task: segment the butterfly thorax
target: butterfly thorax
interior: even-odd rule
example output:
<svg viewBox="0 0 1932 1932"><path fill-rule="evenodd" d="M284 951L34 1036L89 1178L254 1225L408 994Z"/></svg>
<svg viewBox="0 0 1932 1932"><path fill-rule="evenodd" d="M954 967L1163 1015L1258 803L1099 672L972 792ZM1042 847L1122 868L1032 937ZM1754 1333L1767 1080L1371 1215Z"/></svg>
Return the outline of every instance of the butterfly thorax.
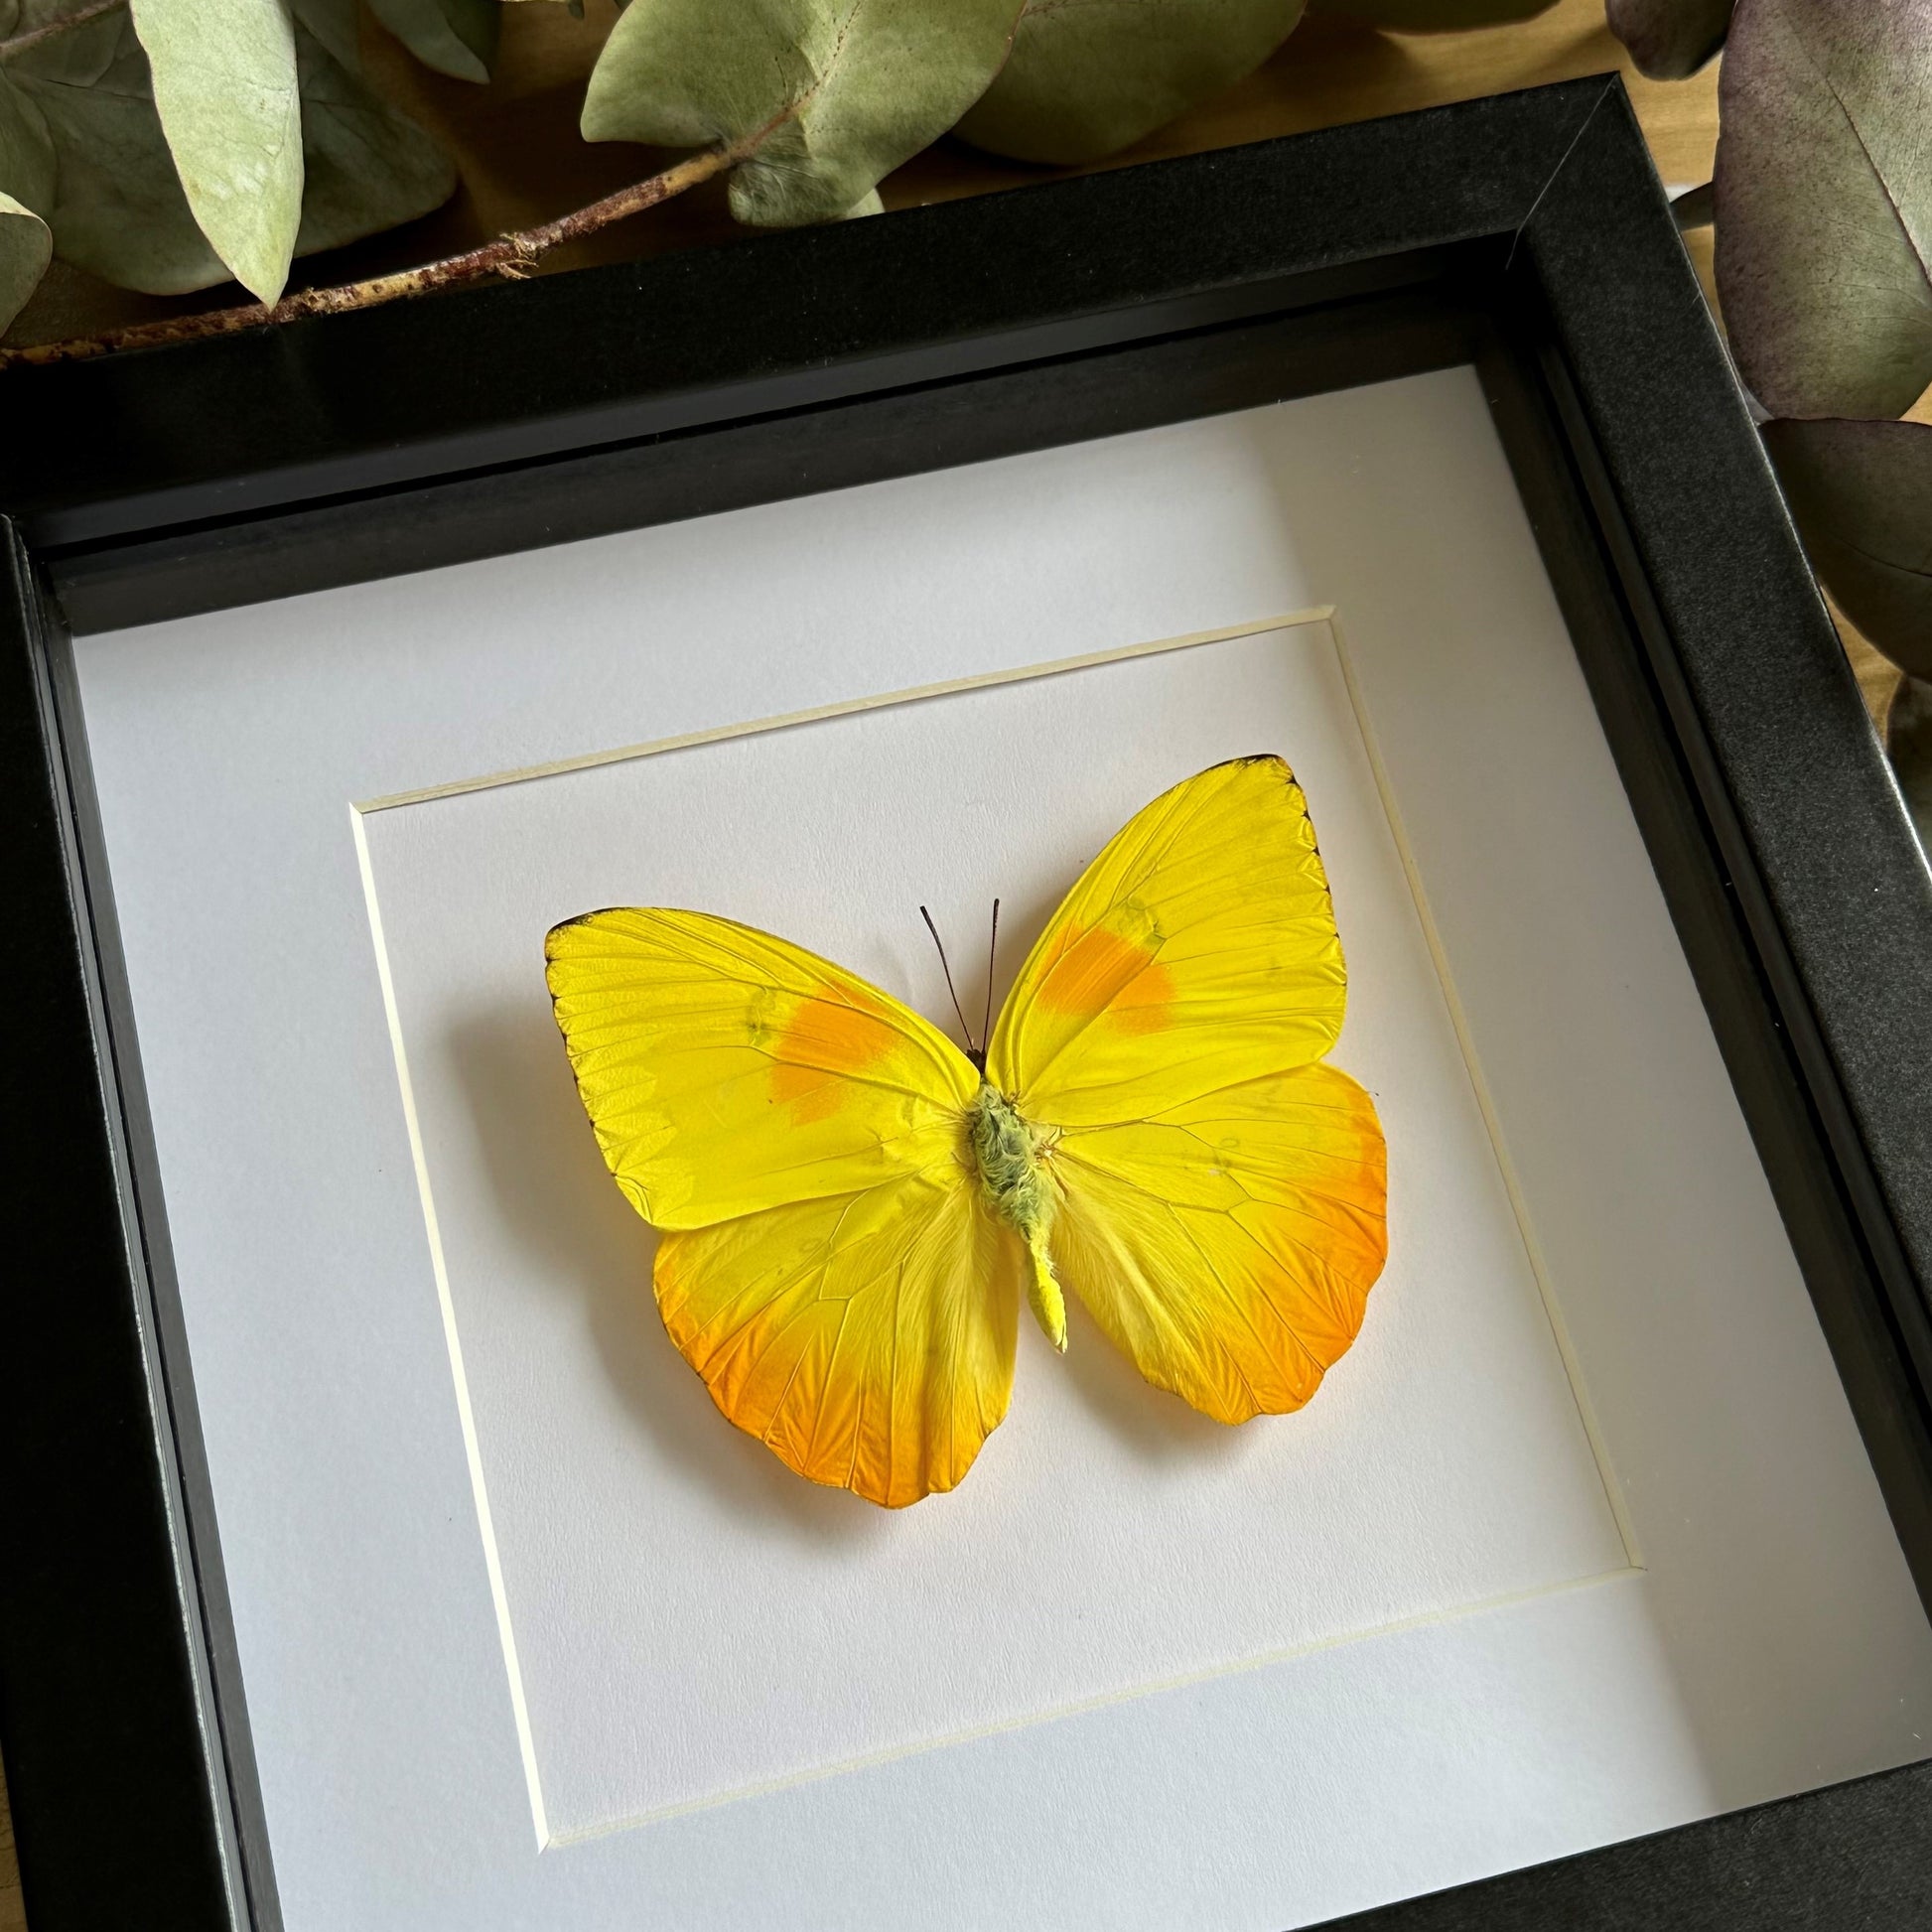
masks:
<svg viewBox="0 0 1932 1932"><path fill-rule="evenodd" d="M965 1111L968 1139L986 1208L1025 1242L1029 1260L1031 1304L1042 1329L1058 1350L1066 1348L1064 1305L1047 1246L1057 1197L1045 1161L1055 1135L1025 1120L1008 1096L984 1082Z"/></svg>

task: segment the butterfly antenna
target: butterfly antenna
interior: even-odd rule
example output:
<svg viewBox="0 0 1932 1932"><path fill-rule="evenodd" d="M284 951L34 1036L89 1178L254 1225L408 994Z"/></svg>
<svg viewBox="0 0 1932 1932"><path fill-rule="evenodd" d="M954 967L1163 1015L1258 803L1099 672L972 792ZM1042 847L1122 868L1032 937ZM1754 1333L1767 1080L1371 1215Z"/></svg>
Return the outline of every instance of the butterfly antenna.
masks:
<svg viewBox="0 0 1932 1932"><path fill-rule="evenodd" d="M995 964L997 956L997 942L1000 901L997 897L993 903L991 937L989 947L989 957L985 1013L982 1032L983 1052L990 1041L991 1018Z"/></svg>
<svg viewBox="0 0 1932 1932"><path fill-rule="evenodd" d="M919 909L937 948L951 999L963 1035L970 1051L978 1051L960 1006L943 945L927 907L921 903Z"/></svg>

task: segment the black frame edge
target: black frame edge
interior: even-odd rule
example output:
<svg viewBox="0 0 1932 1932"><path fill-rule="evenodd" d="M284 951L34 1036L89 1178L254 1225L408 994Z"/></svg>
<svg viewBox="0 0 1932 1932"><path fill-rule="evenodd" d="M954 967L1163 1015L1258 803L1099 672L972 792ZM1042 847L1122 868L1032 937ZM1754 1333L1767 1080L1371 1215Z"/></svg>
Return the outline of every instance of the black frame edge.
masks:
<svg viewBox="0 0 1932 1932"><path fill-rule="evenodd" d="M1792 1162L1764 1146L1806 1278L1922 1596L1932 1606L1932 1142L1923 1116L1932 1085L1932 1037L1916 996L1932 956L1932 882L1721 343L1712 328L1677 330L1660 379L1656 317L1705 311L1689 258L1654 216L1669 206L1621 87L1584 130L1524 231L1537 289L1524 310L1540 335L1536 358L1651 682L1750 957L1783 1036L1784 1073L1740 1076L1793 1135L1802 1116L1836 1168L1837 1206L1812 1197L1794 1213ZM1736 1035L1735 1016L1706 993L1720 1042ZM1755 647L1758 626L1799 646L1774 654ZM1588 196L1568 173L1573 160L1588 171ZM1853 1252L1863 1256L1862 1287L1844 1267Z"/></svg>
<svg viewBox="0 0 1932 1932"><path fill-rule="evenodd" d="M155 1295L154 1229L128 1219L135 1161L122 1110L139 1103L138 1074L115 1060L106 1012L114 997L102 979L116 952L87 886L85 778L62 733L57 661L34 563L10 520L0 519L8 575L0 615L0 882L11 906L0 961L19 1012L33 1016L9 1035L23 1092L42 1101L9 1135L17 1186L45 1211L20 1233L7 1348L0 1353L0 1719L23 1888L36 1932L95 1926L275 1931L279 1923L240 1707L211 1693L238 1687L195 1412L178 1324ZM202 1490L192 1526L183 1479Z"/></svg>
<svg viewBox="0 0 1932 1932"><path fill-rule="evenodd" d="M1344 298L1414 278L1428 249L1509 230L1524 220L1602 92L1601 76L945 203L883 217L440 296L176 346L7 372L11 436L0 450L0 500L37 551L83 545L526 462L995 368L1255 313L1282 276ZM1374 203L1330 190L1372 167L1403 186ZM409 366L407 391L372 396L369 369ZM1418 142L1432 145L1433 168L1403 171ZM1297 165L1287 181L1279 158L1292 147ZM114 452L105 483L98 452Z"/></svg>

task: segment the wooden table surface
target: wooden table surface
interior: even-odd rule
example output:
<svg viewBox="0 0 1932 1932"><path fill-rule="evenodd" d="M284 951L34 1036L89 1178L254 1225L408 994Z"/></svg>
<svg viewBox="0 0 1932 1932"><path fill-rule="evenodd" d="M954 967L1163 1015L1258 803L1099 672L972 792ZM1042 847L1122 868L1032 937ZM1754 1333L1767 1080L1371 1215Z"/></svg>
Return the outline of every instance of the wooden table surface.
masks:
<svg viewBox="0 0 1932 1932"><path fill-rule="evenodd" d="M1272 61L1222 97L1198 107L1107 166L1176 155L1610 70L1622 72L1664 182L1675 191L1709 180L1717 130L1716 69L1683 83L1653 83L1636 74L1603 24L1602 0L1561 0L1549 13L1515 26L1449 35L1389 37L1317 17L1307 22ZM585 76L615 15L611 0L589 0L583 22L553 4L507 7L498 80L485 88L446 79L417 67L373 26L365 29L365 55L380 85L433 129L459 158L464 185L448 207L404 230L303 265L308 279L333 282L427 258L570 210L650 172L658 165L651 152L620 144L588 146L574 134ZM558 269L735 238L720 185L715 184L559 253L546 267ZM58 267L7 340L45 340L199 305L131 296ZM912 206L1019 185L1056 172L997 161L948 138L909 163L882 187L888 207ZM0 1932L22 1932L26 1919L3 1789L0 1784ZM1846 640L1875 714L1889 698L1896 675L1854 635ZM1709 284L1709 232L1691 237L1692 252Z"/></svg>

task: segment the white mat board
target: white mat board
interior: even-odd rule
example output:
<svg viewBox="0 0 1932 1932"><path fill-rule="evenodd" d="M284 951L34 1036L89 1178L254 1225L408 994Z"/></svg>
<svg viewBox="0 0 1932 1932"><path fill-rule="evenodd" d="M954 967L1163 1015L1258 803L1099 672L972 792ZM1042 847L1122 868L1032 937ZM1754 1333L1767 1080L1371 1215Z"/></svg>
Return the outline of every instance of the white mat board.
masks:
<svg viewBox="0 0 1932 1932"><path fill-rule="evenodd" d="M1918 1756L1932 1695L1932 1645L1578 672L1472 375L1454 371L896 483L80 641L77 662L282 1898L290 1932L538 1926L1282 1927ZM353 801L1057 658L1271 621L1330 605L1417 886L1399 896L1343 715L1284 746L1310 779L1323 840L1354 844L1337 889L1357 992L1339 1058L1386 1096L1410 1251L1372 1302L1363 1341L1307 1416L1205 1451L1182 1425L1142 1444L1148 1401L1084 1326L1065 1365L1028 1343L1014 1412L960 1494L904 1520L946 1560L986 1566L1061 1530L1002 1512L1019 1495L1140 1476L1161 1538L1144 1569L1198 1613L1205 1594L1173 1564L1196 1508L1240 1512L1246 1476L1278 1477L1294 1522L1339 1536L1338 1483L1391 1534L1375 1556L1302 1574L1268 1555L1205 1637L1129 1615L1090 1667L1040 1604L984 1666L944 1658L908 1708L903 1635L878 1698L838 1684L802 1715L787 1629L739 1664L690 1663L725 1699L786 1694L772 1739L710 1708L671 1744L625 1712L692 1692L625 1620L641 1540L598 1527L652 1465L671 1575L688 1589L707 1508L726 1547L765 1536L795 1576L891 1579L900 1617L923 1580L808 1490L725 1428L639 1309L632 1326L581 1265L641 1242L592 1164L538 1033L488 1021L519 910L529 853L476 885L477 844L424 878L471 881L477 924L408 950L399 984L431 1166L448 1171L451 1304L478 1377L472 1435L504 1519L493 1589L353 838ZM1419 1270L1430 1172L1409 1140L1424 1101L1472 1164L1479 1149L1415 949L1425 913L1499 1149L1456 1213L1499 1247L1484 1307L1533 1310L1493 1189L1511 1181L1644 1568L1563 1589L1610 1545L1547 1333L1511 1325L1425 1472L1405 1415L1343 1473L1340 1438L1401 1389L1442 1417L1445 1333ZM917 848L859 815L850 870L791 899L760 883L771 921L933 1003L903 910ZM946 924L973 929L975 897L1008 887L1035 918L1073 855L1140 801L1155 769L1136 746L1058 810L996 823L987 877L947 876ZM1026 1717L1084 1671L1098 1708L538 1850L528 1762L571 1830L931 1734L970 1713ZM642 763L388 814L428 851L443 826L642 781ZM1446 1527L1396 1513L1399 1470L1441 1499L1515 1444L1551 1447L1548 1466L1511 1467L1512 1502ZM1146 1696L1117 1697L1146 1671L1242 1661L1267 1608L1291 1645L1394 1613L1397 1627ZM531 1193L483 1189L493 1152L540 1158L474 1101L498 1090L556 1112ZM608 829L556 884L565 913L607 897ZM372 846L385 919L432 904ZM1528 1598L1442 1617L1504 1573ZM433 989L470 970L474 1037ZM501 1640L508 1620L529 1679L521 1727ZM1317 1495L1282 1477L1276 1455L1334 1476ZM1390 1069L1398 1011L1415 1021L1415 1062ZM636 1392L687 1386L674 1426Z"/></svg>

